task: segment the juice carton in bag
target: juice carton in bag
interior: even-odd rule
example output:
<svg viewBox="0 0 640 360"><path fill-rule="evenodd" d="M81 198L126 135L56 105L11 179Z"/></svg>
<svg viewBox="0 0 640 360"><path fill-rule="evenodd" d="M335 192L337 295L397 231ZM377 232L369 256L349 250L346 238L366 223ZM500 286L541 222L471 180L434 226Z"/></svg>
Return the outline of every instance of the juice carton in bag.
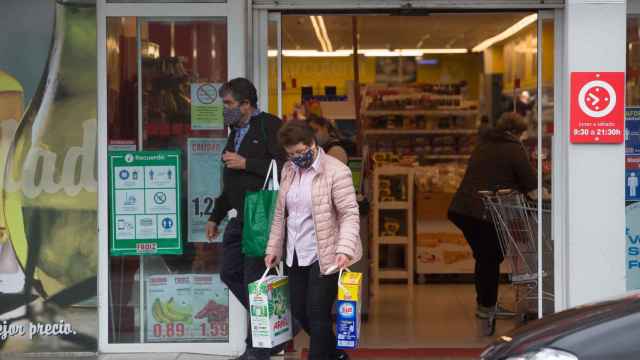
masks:
<svg viewBox="0 0 640 360"><path fill-rule="evenodd" d="M337 344L337 349L355 349L358 345L360 333L361 313L361 309L362 305L360 304L363 278L362 273L350 272L340 274L339 281L338 299L336 304L337 314L336 326Z"/></svg>
<svg viewBox="0 0 640 360"><path fill-rule="evenodd" d="M272 348L292 339L292 317L290 309L288 279L286 276L276 275L267 276L269 269L267 269L261 279L250 284L248 288L249 295L252 341L254 347L259 348Z"/></svg>

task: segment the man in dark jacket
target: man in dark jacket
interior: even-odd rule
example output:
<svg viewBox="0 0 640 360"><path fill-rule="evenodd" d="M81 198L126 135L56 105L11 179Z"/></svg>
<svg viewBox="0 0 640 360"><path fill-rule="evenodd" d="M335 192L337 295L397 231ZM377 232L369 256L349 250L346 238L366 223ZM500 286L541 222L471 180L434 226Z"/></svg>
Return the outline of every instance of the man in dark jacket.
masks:
<svg viewBox="0 0 640 360"><path fill-rule="evenodd" d="M286 154L277 141L277 133L283 122L278 118L257 109L257 90L249 80L242 78L236 78L223 85L220 90L224 105L224 122L231 130L222 158L225 166L223 174L223 189L221 195L216 199L214 209L206 226L207 236L210 241L219 235L218 226L227 214L230 219L226 227L223 239L224 253L221 274L221 279L247 310L248 300L247 285L259 279L265 269L263 258L246 257L242 252L242 224L245 193L262 189L272 158L276 161L280 170L286 159ZM238 359L269 360L270 349L258 349L251 346L250 330L247 337L247 351Z"/></svg>
<svg viewBox="0 0 640 360"><path fill-rule="evenodd" d="M472 250L476 262L475 271L475 279L477 298L477 306L476 317L486 320L492 314L507 316L514 315L497 305L500 265L503 260L497 233L491 219L486 217L483 203L478 191L494 191L502 189L509 189L528 194L537 190L537 177L522 143L521 138L527 129L526 120L516 113L506 113L501 116L495 128L484 131L469 161L465 176L450 205L448 217L463 233Z"/></svg>

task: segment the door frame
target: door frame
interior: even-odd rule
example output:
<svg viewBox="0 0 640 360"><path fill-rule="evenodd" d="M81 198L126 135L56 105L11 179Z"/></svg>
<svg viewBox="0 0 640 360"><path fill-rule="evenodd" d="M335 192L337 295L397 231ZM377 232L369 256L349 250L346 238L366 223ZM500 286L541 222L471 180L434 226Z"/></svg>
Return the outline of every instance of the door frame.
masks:
<svg viewBox="0 0 640 360"><path fill-rule="evenodd" d="M229 343L133 343L129 344L109 343L108 336L109 287L108 218L108 175L107 162L108 146L107 133L108 129L107 118L107 74L106 29L108 17L134 16L140 18L191 17L195 18L212 17L227 19L228 69L228 79L245 76L247 47L246 2L231 0L221 3L137 3L133 0L129 3L108 3L104 0L97 0L97 29L98 109L97 113L98 121L98 236L99 240L98 285L98 351L106 353L114 353L183 352L235 356L244 352L246 331L246 312L240 303L234 296L230 295L229 320Z"/></svg>
<svg viewBox="0 0 640 360"><path fill-rule="evenodd" d="M485 10L500 11L511 11L525 9L538 12L538 89L537 98L541 100L542 90L542 21L552 19L554 22L554 111L554 130L551 147L552 151L552 198L551 235L554 240L553 245L554 278L548 280L554 282L554 311L566 310L568 303L565 289L567 284L567 266L566 262L568 250L567 235L566 193L568 186L564 160L568 151L568 143L564 140L568 131L562 120L566 88L563 80L565 74L563 65L565 57L564 50L564 5L562 1L533 2L524 5L506 1L462 1L453 6L449 2L429 1L403 2L419 9L423 8L457 12L464 11L472 12ZM282 82L282 64L281 37L282 15L292 11L312 11L334 13L338 11L378 12L398 9L399 5L395 1L373 2L366 4L356 0L325 1L302 1L294 0L284 1L254 0L250 12L253 31L267 31L269 21L278 24L277 55L277 74L278 84ZM258 90L260 99L266 99L268 105L269 90L269 67L262 65L267 62L268 36L256 36L251 38L252 51L251 55L255 70L252 74L253 80L259 85ZM542 243L542 212L538 211L538 244ZM538 309L541 314L543 305L541 285L538 290L539 298ZM278 110L281 117L281 86L277 86L278 92ZM542 123L542 109L538 101L538 124ZM542 258L542 246L538 245L538 259ZM541 162L539 158L537 169L541 172ZM542 185L542 177L538 176L538 185ZM539 269L538 276L542 279L542 269ZM538 208L542 208L540 199Z"/></svg>

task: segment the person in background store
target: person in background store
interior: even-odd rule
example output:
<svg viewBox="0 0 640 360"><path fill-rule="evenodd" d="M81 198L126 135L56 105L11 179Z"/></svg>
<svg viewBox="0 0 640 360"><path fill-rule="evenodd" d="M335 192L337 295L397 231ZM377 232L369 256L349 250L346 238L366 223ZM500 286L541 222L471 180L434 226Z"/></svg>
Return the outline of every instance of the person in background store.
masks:
<svg viewBox="0 0 640 360"><path fill-rule="evenodd" d="M526 117L533 109L534 102L529 92L525 90L521 92L516 101L515 108L515 112L524 117Z"/></svg>
<svg viewBox="0 0 640 360"><path fill-rule="evenodd" d="M332 308L337 296L339 275L337 271L357 262L362 258L362 245L360 239L359 211L350 169L340 161L326 154L316 142L314 130L304 121L290 121L283 126L278 135L279 142L285 149L289 158L282 171L282 180L264 261L267 267L272 267L279 263L285 251L293 316L310 336L309 360L348 359L347 353L336 351L337 345L332 323Z"/></svg>
<svg viewBox="0 0 640 360"><path fill-rule="evenodd" d="M308 124L312 127L315 132L317 143L320 147L322 147L325 153L339 160L346 165L348 162L348 156L346 151L342 144L342 139L338 131L331 122L331 121L323 117L313 115L307 118Z"/></svg>
<svg viewBox="0 0 640 360"><path fill-rule="evenodd" d="M248 284L259 279L265 268L263 258L245 257L242 252L242 224L245 192L261 190L272 159L276 160L280 169L287 158L284 149L277 143L277 135L282 123L280 119L257 108L257 92L255 87L248 79L236 78L223 85L219 92L223 100L224 108L223 112L224 122L231 130L222 158L224 163L223 178L223 188L221 194L215 201L214 209L206 226L207 238L211 241L218 236L220 223L228 214L230 219L223 234L223 248L224 254L221 273L221 279L247 310L248 308ZM237 359L246 360L268 360L272 352L276 352L281 349L258 349L251 346L250 326L247 338L247 351Z"/></svg>
<svg viewBox="0 0 640 360"><path fill-rule="evenodd" d="M501 189L510 189L534 196L537 192L537 178L521 139L526 136L527 123L523 117L516 113L510 112L501 116L494 129L484 132L470 158L466 172L458 190L454 196L448 212L448 217L462 232L472 250L475 261L475 282L477 297L477 305L476 316L481 319L487 319L494 315L499 318L512 317L514 313L497 304L500 268L503 257L495 227L485 210L479 191L495 191Z"/></svg>

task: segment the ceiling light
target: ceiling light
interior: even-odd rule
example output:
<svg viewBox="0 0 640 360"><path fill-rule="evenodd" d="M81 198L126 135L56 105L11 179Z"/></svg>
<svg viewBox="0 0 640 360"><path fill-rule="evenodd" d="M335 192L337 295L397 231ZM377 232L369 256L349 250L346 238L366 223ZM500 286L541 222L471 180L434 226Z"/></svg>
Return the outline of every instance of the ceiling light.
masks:
<svg viewBox="0 0 640 360"><path fill-rule="evenodd" d="M328 45L327 45L320 29L320 27L317 19L316 16L310 16L310 19L316 35L323 51L329 51Z"/></svg>
<svg viewBox="0 0 640 360"><path fill-rule="evenodd" d="M463 54L468 53L467 49L458 48L452 49L437 49L398 49L394 50L378 49L359 49L358 54L370 57L397 57L401 56L408 57L419 57L428 54ZM342 50L329 51L307 50L283 50L283 56L288 57L345 57L353 55L353 49L340 49ZM278 54L278 50L273 49L268 51L268 57L276 57Z"/></svg>
<svg viewBox="0 0 640 360"><path fill-rule="evenodd" d="M324 16L318 16L317 18L318 24L320 28L321 33L324 39L327 48L325 51L333 52L333 47L328 35L323 17Z"/></svg>
<svg viewBox="0 0 640 360"><path fill-rule="evenodd" d="M468 52L468 50L463 48L441 49L434 48L432 49L398 49L394 50L378 49L362 49L357 52L360 54L362 54L368 57L396 57L401 56L416 57L421 56L425 54L464 54Z"/></svg>
<svg viewBox="0 0 640 360"><path fill-rule="evenodd" d="M532 14L525 17L501 33L494 36L483 41L476 46L471 50L474 52L481 52L485 50L491 46L512 36L529 25L537 21L537 14Z"/></svg>
<svg viewBox="0 0 640 360"><path fill-rule="evenodd" d="M353 51L347 50L339 50L330 52L313 50L283 50L283 56L286 57L346 57L351 55ZM268 57L276 57L278 54L278 50L268 50Z"/></svg>

